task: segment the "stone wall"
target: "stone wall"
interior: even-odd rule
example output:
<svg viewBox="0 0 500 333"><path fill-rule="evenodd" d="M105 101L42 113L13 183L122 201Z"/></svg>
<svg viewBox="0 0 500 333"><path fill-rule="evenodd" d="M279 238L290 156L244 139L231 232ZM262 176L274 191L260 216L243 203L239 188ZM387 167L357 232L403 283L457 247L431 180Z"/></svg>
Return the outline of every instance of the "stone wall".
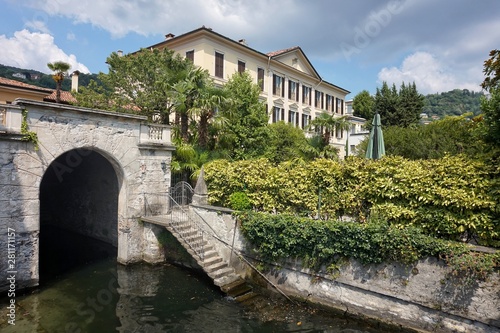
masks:
<svg viewBox="0 0 500 333"><path fill-rule="evenodd" d="M88 192L86 196L76 192L74 197L52 200L55 205L59 200L68 199L66 204L83 204L92 197L99 199L108 179L98 179L89 185L72 172L82 167L87 158L79 153L83 149L99 155L111 169L106 177L116 177L116 198L109 201L115 208L113 225L103 220L92 223L84 219L98 219L108 208L104 206L88 205L88 212L83 216L67 216L72 221L62 221L60 226L73 222L78 223L80 227L70 226L72 230L103 240L118 247L118 261L122 263L138 262L142 260L144 242L143 237L144 229L137 219L144 214L146 197L151 193L167 192L170 184L170 165L173 148L170 142L170 130L168 126L146 124L146 117L28 100L17 100L15 105L6 106L6 119L17 118L4 125L0 130L0 243L5 252L8 244L7 230L15 230L16 281L18 288L38 285L38 238L40 231L40 187L49 169L56 175L52 179L63 181L63 177L76 177L59 189L48 184L47 191L60 191L69 186L78 192L78 187L87 187ZM24 108L27 112L27 122L29 129L38 135L38 150L32 143L22 141L20 132L21 112ZM2 254L0 261L0 290L8 289L6 278L9 265L6 255Z"/></svg>
<svg viewBox="0 0 500 333"><path fill-rule="evenodd" d="M211 231L219 245L220 252L228 261L232 255L228 245L234 244L235 250L255 266L266 267L263 272L267 280L291 297L296 298L354 314L376 319L414 329L437 332L500 332L500 279L498 273L493 274L487 281L464 286L463 280L453 277L443 262L435 258L428 258L408 267L397 263L386 263L378 265L362 265L355 261L347 261L331 271L312 272L301 265L300 261L289 260L278 264L259 260L256 254L242 236L236 223L227 209L199 205L191 207L201 222L205 223L207 232ZM232 265L249 278L262 281L261 276L246 266L233 253Z"/></svg>

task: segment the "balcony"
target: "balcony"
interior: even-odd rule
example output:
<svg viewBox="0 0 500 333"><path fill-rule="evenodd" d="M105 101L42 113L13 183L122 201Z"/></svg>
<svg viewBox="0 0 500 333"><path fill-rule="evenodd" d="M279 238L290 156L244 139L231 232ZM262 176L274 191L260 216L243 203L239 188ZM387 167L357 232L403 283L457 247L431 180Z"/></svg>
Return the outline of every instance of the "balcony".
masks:
<svg viewBox="0 0 500 333"><path fill-rule="evenodd" d="M21 132L22 118L22 112L21 108L15 106L7 105L0 105L0 132L18 134Z"/></svg>
<svg viewBox="0 0 500 333"><path fill-rule="evenodd" d="M160 147L164 147L168 149L172 149L171 136L171 128L169 125L155 124L140 124L140 130L139 145L145 147L153 147L157 148Z"/></svg>

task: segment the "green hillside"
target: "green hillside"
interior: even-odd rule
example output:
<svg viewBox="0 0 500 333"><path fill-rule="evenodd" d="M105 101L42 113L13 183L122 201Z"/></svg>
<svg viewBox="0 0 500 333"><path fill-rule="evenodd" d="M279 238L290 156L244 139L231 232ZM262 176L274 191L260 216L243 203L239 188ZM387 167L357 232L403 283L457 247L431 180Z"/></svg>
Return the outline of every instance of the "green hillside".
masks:
<svg viewBox="0 0 500 333"><path fill-rule="evenodd" d="M56 89L56 85L55 82L50 74L46 74L35 70L27 69L23 69L15 67L7 66L0 64L0 77L11 79L33 85L52 89ZM81 73L79 76L79 86L87 86L92 79L95 80L97 79L97 74L85 74ZM68 77L66 77L63 82L62 89L68 91L71 89L71 79Z"/></svg>
<svg viewBox="0 0 500 333"><path fill-rule="evenodd" d="M460 115L471 112L475 115L481 114L480 106L481 98L485 95L481 92L476 92L465 89L453 89L455 90L436 94L430 94L425 97L425 103L423 112L428 114L429 117L436 116L442 118L446 116Z"/></svg>

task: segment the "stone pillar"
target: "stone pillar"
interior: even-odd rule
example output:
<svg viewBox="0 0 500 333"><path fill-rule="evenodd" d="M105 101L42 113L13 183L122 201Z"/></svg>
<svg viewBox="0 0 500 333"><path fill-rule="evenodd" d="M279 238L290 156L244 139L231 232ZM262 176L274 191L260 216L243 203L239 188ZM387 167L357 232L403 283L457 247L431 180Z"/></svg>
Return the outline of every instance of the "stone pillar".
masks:
<svg viewBox="0 0 500 333"><path fill-rule="evenodd" d="M192 199L192 203L196 205L207 205L208 203L208 191L204 178L204 168L202 167L195 187L194 190L194 194Z"/></svg>

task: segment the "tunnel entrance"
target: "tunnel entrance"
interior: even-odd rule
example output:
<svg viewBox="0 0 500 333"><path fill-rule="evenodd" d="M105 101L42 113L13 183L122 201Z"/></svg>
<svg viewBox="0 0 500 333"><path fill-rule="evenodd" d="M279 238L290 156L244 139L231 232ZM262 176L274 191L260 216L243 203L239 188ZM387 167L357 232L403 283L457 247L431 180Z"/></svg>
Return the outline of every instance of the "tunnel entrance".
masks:
<svg viewBox="0 0 500 333"><path fill-rule="evenodd" d="M95 151L87 149L76 149L65 153L52 162L43 176L40 186L40 219L39 270L40 284L44 284L57 276L84 264L94 261L117 256L117 232L119 184L117 175L111 163L102 155Z"/></svg>

